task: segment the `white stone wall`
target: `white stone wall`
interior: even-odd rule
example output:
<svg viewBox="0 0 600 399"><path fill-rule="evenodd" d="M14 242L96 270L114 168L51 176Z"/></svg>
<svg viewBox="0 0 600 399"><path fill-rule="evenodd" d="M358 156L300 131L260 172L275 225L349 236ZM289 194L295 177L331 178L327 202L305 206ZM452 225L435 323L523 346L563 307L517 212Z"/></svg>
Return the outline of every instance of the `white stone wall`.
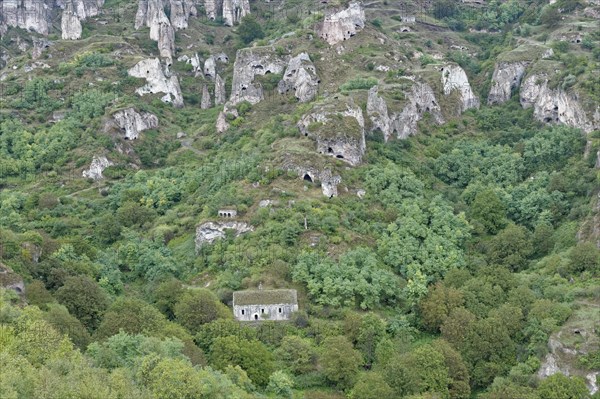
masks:
<svg viewBox="0 0 600 399"><path fill-rule="evenodd" d="M291 318L292 313L298 311L298 305L292 304L277 304L275 305L234 305L234 317L240 321L251 321L272 320L276 321L287 320Z"/></svg>

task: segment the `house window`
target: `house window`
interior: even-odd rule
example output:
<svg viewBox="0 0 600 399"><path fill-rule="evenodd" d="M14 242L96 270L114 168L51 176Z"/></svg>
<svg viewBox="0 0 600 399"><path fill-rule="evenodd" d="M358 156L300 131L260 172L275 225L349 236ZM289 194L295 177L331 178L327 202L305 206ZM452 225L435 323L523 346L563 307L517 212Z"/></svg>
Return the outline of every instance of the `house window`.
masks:
<svg viewBox="0 0 600 399"><path fill-rule="evenodd" d="M264 309L265 308L261 309L261 313L265 314L264 313Z"/></svg>
<svg viewBox="0 0 600 399"><path fill-rule="evenodd" d="M280 306L278 309L278 313L282 313L282 309Z"/></svg>
<svg viewBox="0 0 600 399"><path fill-rule="evenodd" d="M243 308L241 311L242 316L243 315L245 314L245 310Z"/></svg>
<svg viewBox="0 0 600 399"><path fill-rule="evenodd" d="M258 314L255 314L254 317L255 320L258 320L258 316L259 318Z"/></svg>

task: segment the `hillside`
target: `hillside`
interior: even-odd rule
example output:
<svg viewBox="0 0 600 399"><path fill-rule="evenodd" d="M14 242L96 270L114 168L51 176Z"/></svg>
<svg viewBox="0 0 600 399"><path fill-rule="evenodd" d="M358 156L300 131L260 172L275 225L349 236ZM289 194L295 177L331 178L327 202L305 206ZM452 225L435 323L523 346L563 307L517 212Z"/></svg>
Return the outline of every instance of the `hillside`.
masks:
<svg viewBox="0 0 600 399"><path fill-rule="evenodd" d="M401 0L272 0L3 0L0 9L0 398L151 398L460 399L579 399L600 397L600 101L600 3L596 0L509 0L505 1ZM258 291L244 294L244 312L234 307L234 291Z"/></svg>

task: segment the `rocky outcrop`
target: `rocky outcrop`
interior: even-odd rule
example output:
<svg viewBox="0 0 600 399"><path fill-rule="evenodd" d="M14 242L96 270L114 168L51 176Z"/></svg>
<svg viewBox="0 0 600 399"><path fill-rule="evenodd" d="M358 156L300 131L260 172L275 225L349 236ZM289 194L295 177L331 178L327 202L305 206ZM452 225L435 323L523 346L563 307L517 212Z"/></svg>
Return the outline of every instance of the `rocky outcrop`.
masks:
<svg viewBox="0 0 600 399"><path fill-rule="evenodd" d="M207 18L211 20L215 20L219 15L219 14L222 10L223 3L222 0L204 0L204 7Z"/></svg>
<svg viewBox="0 0 600 399"><path fill-rule="evenodd" d="M183 55L177 58L177 61L181 62L185 62L187 64L191 65L195 74L195 76L202 75L202 69L200 59L197 53L194 54L190 56L187 55Z"/></svg>
<svg viewBox="0 0 600 399"><path fill-rule="evenodd" d="M104 3L104 0L67 0L62 4L63 10L61 20L61 32L63 40L75 40L81 38L82 30L81 21L82 21L89 17L97 16L99 13Z"/></svg>
<svg viewBox="0 0 600 399"><path fill-rule="evenodd" d="M146 79L147 84L135 91L141 96L145 94L162 93L166 94L160 99L166 103L171 103L176 107L183 107L183 99L178 79L175 75L171 75L165 70L164 72L158 57L153 59L145 59L139 62L128 71L129 76Z"/></svg>
<svg viewBox="0 0 600 399"><path fill-rule="evenodd" d="M261 85L254 82L255 76L269 73L278 74L282 73L286 65L285 61L275 54L275 52L270 48L250 48L238 50L236 56L233 73L232 90L230 98L230 103L234 105L246 100L254 105L263 99L263 91Z"/></svg>
<svg viewBox="0 0 600 399"><path fill-rule="evenodd" d="M214 80L216 76L216 62L215 57L211 56L209 57L208 57L204 63L203 72L205 77Z"/></svg>
<svg viewBox="0 0 600 399"><path fill-rule="evenodd" d="M39 59L45 50L50 47L53 43L48 40L44 38L38 38L34 37L33 39L32 37L33 42L32 57L33 61Z"/></svg>
<svg viewBox="0 0 600 399"><path fill-rule="evenodd" d="M594 120L590 120L587 116L580 102L577 94L573 92L568 92L560 88L550 89L548 82L548 76L534 74L527 77L523 83L520 92L520 99L521 105L525 108L534 107L534 117L541 122L549 124L563 124L581 129L586 132L590 132L595 129L600 128L600 123Z"/></svg>
<svg viewBox="0 0 600 399"><path fill-rule="evenodd" d="M164 10L164 5L162 0L139 0L134 26L136 30L141 28L142 26L146 26L150 28L150 39L158 42L159 53L161 57L172 58L174 51L174 29Z"/></svg>
<svg viewBox="0 0 600 399"><path fill-rule="evenodd" d="M479 108L480 104L479 99L475 96L469 83L468 78L464 70L459 65L447 65L441 68L442 76L442 82L444 95L448 96L454 91L458 91L461 101L461 107L458 113L461 113L471 108Z"/></svg>
<svg viewBox="0 0 600 399"><path fill-rule="evenodd" d="M217 73L215 80L215 105L225 104L226 100L226 92L225 83L223 79Z"/></svg>
<svg viewBox="0 0 600 399"><path fill-rule="evenodd" d="M338 175L333 175L328 168L318 175L321 182L321 186L323 195L329 198L336 197L338 196L338 192L337 187L341 182L341 177Z"/></svg>
<svg viewBox="0 0 600 399"><path fill-rule="evenodd" d="M15 291L17 294L21 295L25 294L25 287L24 282L21 276L16 273L10 268L4 264L0 263L0 288L11 290Z"/></svg>
<svg viewBox="0 0 600 399"><path fill-rule="evenodd" d="M249 0L223 0L223 6L222 11L223 23L227 26L232 26L240 22L242 18L250 13L250 9Z"/></svg>
<svg viewBox="0 0 600 399"><path fill-rule="evenodd" d="M118 127L125 132L125 139L130 140L137 139L142 131L150 129L157 128L159 124L158 116L148 112L138 112L133 108L128 108L126 109L115 112L112 116Z"/></svg>
<svg viewBox="0 0 600 399"><path fill-rule="evenodd" d="M328 43L334 45L348 39L364 28L365 22L365 13L361 2L352 2L346 9L336 12L332 12L325 16L324 21L317 26L318 35Z"/></svg>
<svg viewBox="0 0 600 399"><path fill-rule="evenodd" d="M529 62L525 61L519 62L501 62L496 65L492 78L492 84L488 98L488 105L501 104L509 100L514 89L518 88L520 84L526 68Z"/></svg>
<svg viewBox="0 0 600 399"><path fill-rule="evenodd" d="M407 102L400 112L393 112L389 110L386 100L379 96L377 85L370 89L367 101L367 114L371 121L372 126L371 131L381 130L386 141L394 135L401 140L417 133L417 125L425 113L430 113L433 117L435 123L440 124L444 123L444 119L439 105L431 87L427 83L414 82L409 92L405 93ZM389 90L394 90L393 86Z"/></svg>
<svg viewBox="0 0 600 399"><path fill-rule="evenodd" d="M195 241L197 251L205 244L209 244L215 241L215 240L225 238L227 229L233 232L236 237L242 234L253 231L254 227L244 222L232 221L226 222L207 222L202 224L197 227Z"/></svg>
<svg viewBox="0 0 600 399"><path fill-rule="evenodd" d="M193 0L170 0L170 18L171 24L175 30L186 29L188 26L188 17L197 15L197 11L194 4Z"/></svg>
<svg viewBox="0 0 600 399"><path fill-rule="evenodd" d="M237 109L228 103L226 103L223 110L219 114L217 118L216 124L216 128L219 133L222 133L228 130L229 126L227 115L230 115L236 118L239 116Z"/></svg>
<svg viewBox="0 0 600 399"><path fill-rule="evenodd" d="M284 73L283 79L279 82L278 89L279 93L282 94L294 89L295 97L301 102L306 102L310 101L316 97L318 89L319 80L317 76L315 67L307 53L302 52L295 57L291 58Z"/></svg>
<svg viewBox="0 0 600 399"><path fill-rule="evenodd" d="M366 147L364 125L364 120L361 108L351 103L337 104L320 104L314 107L312 112L302 117L297 125L303 135L314 139L317 144L317 151L322 154L331 156L344 161L353 166L358 165L362 160Z"/></svg>
<svg viewBox="0 0 600 399"><path fill-rule="evenodd" d="M211 108L211 97L209 92L208 87L205 83L203 86L201 101L201 106L200 104L201 109L207 109Z"/></svg>
<svg viewBox="0 0 600 399"><path fill-rule="evenodd" d="M95 155L91 163L90 167L82 172L83 177L95 180L99 180L103 178L102 172L108 167L114 164L104 156L97 156Z"/></svg>
<svg viewBox="0 0 600 399"><path fill-rule="evenodd" d="M5 0L0 3L0 32L6 31L6 27L16 27L36 32L42 35L48 35L51 24L51 13L54 1L52 0Z"/></svg>

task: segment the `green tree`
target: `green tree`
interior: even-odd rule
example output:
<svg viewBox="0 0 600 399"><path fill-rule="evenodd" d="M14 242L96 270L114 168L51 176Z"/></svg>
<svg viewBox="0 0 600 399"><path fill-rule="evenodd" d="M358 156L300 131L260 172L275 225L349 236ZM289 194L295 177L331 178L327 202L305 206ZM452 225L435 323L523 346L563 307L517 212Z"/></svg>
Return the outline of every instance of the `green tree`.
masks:
<svg viewBox="0 0 600 399"><path fill-rule="evenodd" d="M85 325L88 330L93 330L99 325L103 313L108 305L108 297L96 282L87 276L75 276L67 278L64 285L56 291L56 297L60 303L66 306L70 313L76 317Z"/></svg>
<svg viewBox="0 0 600 399"><path fill-rule="evenodd" d="M589 272L593 275L600 275L600 251L592 242L583 242L572 248L569 254L569 261L568 268L571 273L579 274L585 271Z"/></svg>
<svg viewBox="0 0 600 399"><path fill-rule="evenodd" d="M310 340L292 335L288 335L283 338L279 348L275 351L275 355L285 366L289 371L295 375L304 374L308 373L316 369L317 354Z"/></svg>
<svg viewBox="0 0 600 399"><path fill-rule="evenodd" d="M507 267L513 271L519 271L527 267L529 256L533 253L533 248L530 239L530 234L526 228L514 224L510 224L490 241L489 256L491 263Z"/></svg>
<svg viewBox="0 0 600 399"><path fill-rule="evenodd" d="M557 373L543 380L540 384L538 390L538 394L540 398L549 399L586 399L591 397L584 380L580 377L568 377L561 373Z"/></svg>
<svg viewBox="0 0 600 399"><path fill-rule="evenodd" d="M266 391L275 394L277 398L288 399L293 399L293 392L292 390L294 383L291 377L284 372L279 370L274 372L269 378L269 382Z"/></svg>
<svg viewBox="0 0 600 399"><path fill-rule="evenodd" d="M116 334L121 331L132 334L156 334L161 332L166 325L166 318L155 308L151 305L139 299L131 298L118 298L108 309L105 314L103 319L96 332L96 337L100 339L107 338Z"/></svg>
<svg viewBox="0 0 600 399"><path fill-rule="evenodd" d="M437 332L448 316L453 309L463 306L464 302L462 293L458 290L450 287L446 287L443 283L437 283L436 285L430 288L428 294L420 303L420 312L421 310L423 324L431 331Z"/></svg>
<svg viewBox="0 0 600 399"><path fill-rule="evenodd" d="M213 293L206 289L189 290L183 294L174 307L174 313L178 322L193 333L198 332L201 326L219 318L231 318L229 309L223 305Z"/></svg>
<svg viewBox="0 0 600 399"><path fill-rule="evenodd" d="M329 381L341 389L348 389L353 386L361 364L362 364L362 357L360 353L352 347L351 343L343 336L332 336L325 339L322 344L321 359L321 364L324 374Z"/></svg>
<svg viewBox="0 0 600 399"><path fill-rule="evenodd" d="M237 32L241 40L244 44L248 44L256 39L261 39L265 36L261 26L255 18L250 15L246 15L248 16L243 17L240 24L237 29Z"/></svg>
<svg viewBox="0 0 600 399"><path fill-rule="evenodd" d="M362 352L364 359L364 363L368 368L372 365L376 357L376 349L380 341L386 337L386 322L374 313L367 313L362 319L358 333L356 347Z"/></svg>
<svg viewBox="0 0 600 399"><path fill-rule="evenodd" d="M352 389L349 395L350 399L391 399L395 398L393 390L379 373L373 372L361 374L357 382Z"/></svg>
<svg viewBox="0 0 600 399"><path fill-rule="evenodd" d="M410 393L417 393L432 392L439 393L443 399L449 396L448 386L451 381L448 372L443 354L436 350L432 345L425 344L410 352L402 362L404 367L407 384Z"/></svg>
<svg viewBox="0 0 600 399"><path fill-rule="evenodd" d="M506 206L492 188L478 192L470 208L471 214L474 219L481 223L487 232L494 235L506 225L506 214L507 210Z"/></svg>

